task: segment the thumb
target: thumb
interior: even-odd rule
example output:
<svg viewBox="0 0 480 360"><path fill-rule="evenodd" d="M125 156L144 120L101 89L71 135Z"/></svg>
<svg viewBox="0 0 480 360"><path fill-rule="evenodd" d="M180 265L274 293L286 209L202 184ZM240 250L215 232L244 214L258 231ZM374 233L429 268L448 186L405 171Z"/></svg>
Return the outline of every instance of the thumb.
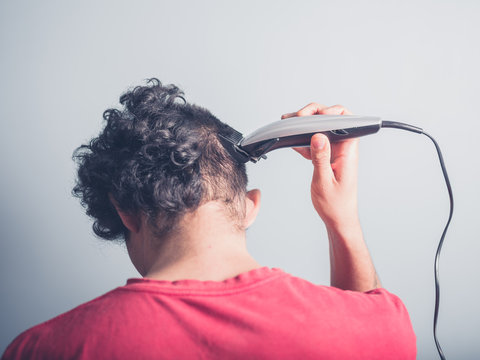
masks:
<svg viewBox="0 0 480 360"><path fill-rule="evenodd" d="M319 133L313 136L311 140L310 150L311 152L312 163L314 167L313 181L323 183L330 180L334 176L330 161L331 157L331 148L330 143L328 137L323 134Z"/></svg>

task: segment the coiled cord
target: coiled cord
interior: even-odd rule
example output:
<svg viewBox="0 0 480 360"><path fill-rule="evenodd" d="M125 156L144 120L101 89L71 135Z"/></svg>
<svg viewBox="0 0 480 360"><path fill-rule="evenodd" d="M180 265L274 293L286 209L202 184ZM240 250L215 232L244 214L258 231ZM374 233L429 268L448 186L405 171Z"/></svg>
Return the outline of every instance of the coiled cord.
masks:
<svg viewBox="0 0 480 360"><path fill-rule="evenodd" d="M395 128L409 131L425 135L432 141L435 146L447 188L450 202L450 210L448 219L439 242L435 256L434 265L435 291L435 304L433 326L433 332L435 344L440 357L442 360L446 359L437 337L437 326L439 310L440 298L439 271L439 260L444 240L453 215L454 203L453 194L443 157L439 146L436 140L432 136L425 132L420 128L410 125L398 122L388 121L382 121L382 127L387 128Z"/></svg>

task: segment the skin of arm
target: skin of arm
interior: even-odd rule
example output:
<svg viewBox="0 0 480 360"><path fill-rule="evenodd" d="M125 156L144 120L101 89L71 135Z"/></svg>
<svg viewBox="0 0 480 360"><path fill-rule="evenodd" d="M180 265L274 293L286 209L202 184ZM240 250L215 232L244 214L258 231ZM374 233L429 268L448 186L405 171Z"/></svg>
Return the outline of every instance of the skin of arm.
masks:
<svg viewBox="0 0 480 360"><path fill-rule="evenodd" d="M331 285L342 289L365 292L381 286L369 252L364 240L359 220L357 196L358 190L358 144L359 140L355 138L333 143L324 135L320 133L314 135L311 140L310 147L294 149L313 163L313 174L311 186L311 198L315 209L325 224L329 240L329 246L331 277ZM352 114L341 105L327 106L315 103L311 103L297 112L283 115L282 119L297 116L306 116L319 114L328 115L347 115Z"/></svg>

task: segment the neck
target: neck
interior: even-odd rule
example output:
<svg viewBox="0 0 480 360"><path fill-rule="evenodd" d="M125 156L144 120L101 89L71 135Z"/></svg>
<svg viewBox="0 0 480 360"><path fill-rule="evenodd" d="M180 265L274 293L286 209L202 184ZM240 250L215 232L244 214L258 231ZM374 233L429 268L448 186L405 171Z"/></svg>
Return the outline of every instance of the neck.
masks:
<svg viewBox="0 0 480 360"><path fill-rule="evenodd" d="M241 273L260 267L260 266L247 251L245 230L240 230L228 216L222 203L211 201L199 207L195 212L185 215L179 224L178 229L160 244L158 240L153 237L150 232L140 232L141 239L132 239L134 244L141 245L141 249L133 250L138 254L139 250L143 253L141 257L142 261L141 266L137 266L143 276L152 279L172 281L186 279L221 281L235 276Z"/></svg>

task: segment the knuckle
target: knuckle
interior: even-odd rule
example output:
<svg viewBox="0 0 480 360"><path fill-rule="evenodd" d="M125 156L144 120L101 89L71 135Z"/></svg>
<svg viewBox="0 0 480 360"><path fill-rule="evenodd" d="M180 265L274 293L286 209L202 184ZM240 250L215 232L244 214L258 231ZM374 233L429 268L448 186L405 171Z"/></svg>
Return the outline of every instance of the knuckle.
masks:
<svg viewBox="0 0 480 360"><path fill-rule="evenodd" d="M318 166L323 166L326 157L325 154L322 153L312 154L312 162L315 166L320 167Z"/></svg>
<svg viewBox="0 0 480 360"><path fill-rule="evenodd" d="M331 108L335 109L339 111L341 115L347 115L352 113L344 106L340 104L337 104L331 107Z"/></svg>
<svg viewBox="0 0 480 360"><path fill-rule="evenodd" d="M305 106L296 113L297 116L301 116L310 115L319 109L323 108L324 106L324 105L314 102L312 102Z"/></svg>

